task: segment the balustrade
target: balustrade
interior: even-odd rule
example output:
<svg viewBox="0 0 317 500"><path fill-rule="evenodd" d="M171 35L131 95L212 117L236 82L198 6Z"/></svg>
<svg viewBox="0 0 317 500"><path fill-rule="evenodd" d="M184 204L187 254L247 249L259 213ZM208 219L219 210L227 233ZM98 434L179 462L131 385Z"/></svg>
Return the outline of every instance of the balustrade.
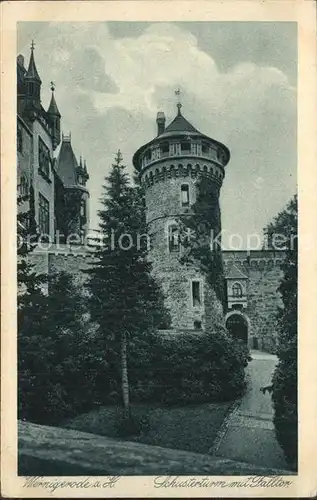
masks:
<svg viewBox="0 0 317 500"><path fill-rule="evenodd" d="M163 151L158 148L153 148L153 150L150 150L151 154L147 151L143 156L141 161L142 163L142 167L145 167L153 163L162 159L188 156L191 157L195 157L204 158L215 161L218 163L223 164L224 159L222 156L222 152L212 148L204 151L202 150L201 145L196 144L192 145L191 149L185 151L181 149L180 144L172 144L170 148L169 152Z"/></svg>

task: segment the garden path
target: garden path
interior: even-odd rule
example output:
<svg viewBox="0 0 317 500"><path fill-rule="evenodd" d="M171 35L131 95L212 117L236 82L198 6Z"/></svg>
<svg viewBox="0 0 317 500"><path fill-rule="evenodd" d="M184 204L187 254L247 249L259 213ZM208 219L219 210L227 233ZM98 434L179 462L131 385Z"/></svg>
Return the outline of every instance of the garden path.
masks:
<svg viewBox="0 0 317 500"><path fill-rule="evenodd" d="M258 351L251 351L252 360L247 367L248 388L245 394L235 407L225 422L211 451L214 455L263 466L284 469L288 468L282 451L276 439L273 421L273 410L270 393L263 394L260 389L271 384L272 375L278 358L274 355Z"/></svg>

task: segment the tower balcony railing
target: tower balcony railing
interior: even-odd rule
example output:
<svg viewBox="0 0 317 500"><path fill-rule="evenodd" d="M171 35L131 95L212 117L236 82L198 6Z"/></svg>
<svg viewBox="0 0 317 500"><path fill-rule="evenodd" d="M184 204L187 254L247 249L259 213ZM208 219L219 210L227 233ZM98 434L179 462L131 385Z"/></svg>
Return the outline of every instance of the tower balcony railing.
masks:
<svg viewBox="0 0 317 500"><path fill-rule="evenodd" d="M221 166L223 166L223 164L217 156L217 152L215 151L210 152L210 151L205 152L201 151L190 151L168 152L154 151L151 157L144 156L142 159L142 169L150 165L160 161L163 159L171 158L176 159L187 158L197 158L202 159L211 160Z"/></svg>

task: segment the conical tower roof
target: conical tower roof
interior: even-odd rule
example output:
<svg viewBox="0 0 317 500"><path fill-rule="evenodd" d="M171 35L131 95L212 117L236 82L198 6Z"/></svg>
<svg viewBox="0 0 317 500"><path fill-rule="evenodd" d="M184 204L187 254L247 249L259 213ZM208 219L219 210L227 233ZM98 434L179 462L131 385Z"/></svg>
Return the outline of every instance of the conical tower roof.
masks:
<svg viewBox="0 0 317 500"><path fill-rule="evenodd" d="M202 133L191 124L182 114L180 109L182 105L178 104L178 113L172 121L164 130L161 134L157 135L154 139L140 147L136 152L133 157L133 163L137 170L140 170L140 157L148 147L154 145L163 139L167 139L171 138L173 139L176 137L182 138L205 139L212 142L216 146L220 146L225 153L225 165L227 164L230 158L230 153L228 148L223 144L218 141L209 137Z"/></svg>
<svg viewBox="0 0 317 500"><path fill-rule="evenodd" d="M62 181L65 187L77 185L77 181L76 170L79 166L72 148L70 135L68 136L63 136L61 148L57 159L56 166L56 171L58 175Z"/></svg>
<svg viewBox="0 0 317 500"><path fill-rule="evenodd" d="M192 132L201 133L186 119L185 119L183 115L179 112L172 122L167 126L163 133L174 132Z"/></svg>
<svg viewBox="0 0 317 500"><path fill-rule="evenodd" d="M61 115L59 111L55 100L54 93L52 90L52 94L50 104L48 109L47 112L48 113L55 116L61 117Z"/></svg>
<svg viewBox="0 0 317 500"><path fill-rule="evenodd" d="M28 69L26 73L25 78L39 82L41 84L42 82L39 76L36 66L34 56L34 43L32 40L31 50L31 54Z"/></svg>

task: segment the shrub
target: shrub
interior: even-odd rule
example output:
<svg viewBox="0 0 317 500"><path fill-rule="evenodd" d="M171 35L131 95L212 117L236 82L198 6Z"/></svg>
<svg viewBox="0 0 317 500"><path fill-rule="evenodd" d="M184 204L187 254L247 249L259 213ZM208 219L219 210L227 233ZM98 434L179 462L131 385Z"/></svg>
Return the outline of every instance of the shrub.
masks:
<svg viewBox="0 0 317 500"><path fill-rule="evenodd" d="M274 417L274 422L277 439L283 449L285 457L291 468L296 469L297 465L298 441L297 418L297 353L296 338L289 342L285 352L288 356L284 360L280 360L276 368L273 378L273 392L272 396L275 410Z"/></svg>
<svg viewBox="0 0 317 500"><path fill-rule="evenodd" d="M98 337L90 329L90 325L83 318L85 312L84 299L70 276L61 272L58 276L51 278L49 288L50 292L49 296L28 294L19 299L20 307L18 314L18 408L19 418L39 423L56 423L65 418L91 409L97 400L100 392L110 393L111 387L106 375L109 371L108 364L102 352Z"/></svg>
<svg viewBox="0 0 317 500"><path fill-rule="evenodd" d="M150 422L149 413L138 409L133 409L131 415L127 416L125 411L123 408L119 408L116 420L116 429L117 437L125 438L131 436L139 435L147 430Z"/></svg>
<svg viewBox="0 0 317 500"><path fill-rule="evenodd" d="M224 330L219 332L189 333L170 335L153 335L149 336L141 342L130 347L130 355L134 353L129 369L130 375L132 400L151 400L164 405L195 404L210 401L220 401L231 400L241 395L245 388L245 368L249 359L248 350L243 344L236 343Z"/></svg>

